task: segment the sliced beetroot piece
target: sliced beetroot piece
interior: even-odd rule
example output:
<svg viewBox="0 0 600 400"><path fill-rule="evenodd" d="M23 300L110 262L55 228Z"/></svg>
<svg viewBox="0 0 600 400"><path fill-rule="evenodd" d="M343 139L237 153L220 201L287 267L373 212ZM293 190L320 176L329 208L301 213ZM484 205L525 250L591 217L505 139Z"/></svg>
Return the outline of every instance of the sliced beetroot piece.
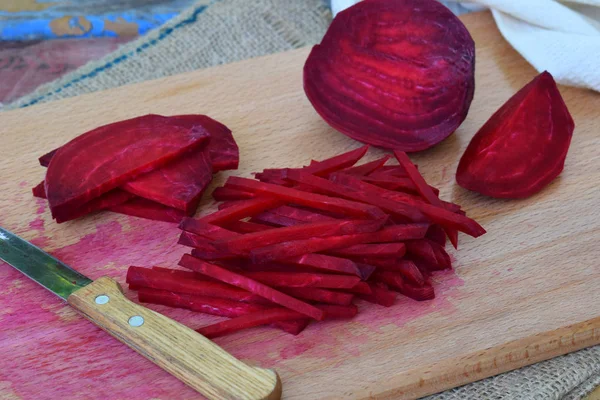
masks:
<svg viewBox="0 0 600 400"><path fill-rule="evenodd" d="M178 241L179 244L193 248L192 253L193 256L206 260L225 260L237 257L230 253L221 251L215 248L210 241L203 237L189 232L182 232Z"/></svg>
<svg viewBox="0 0 600 400"><path fill-rule="evenodd" d="M368 283L366 282L360 282L352 288L343 290L344 292L358 294L365 294L367 295L372 293L372 291Z"/></svg>
<svg viewBox="0 0 600 400"><path fill-rule="evenodd" d="M304 223L298 220L276 214L270 211L265 211L251 218L250 222L264 224L269 224L273 226L284 227L294 226Z"/></svg>
<svg viewBox="0 0 600 400"><path fill-rule="evenodd" d="M379 283L371 283L370 285L372 292L371 294L363 294L359 295L360 298L368 302L381 305L387 307L391 307L395 303L396 295L393 291L388 290L386 285Z"/></svg>
<svg viewBox="0 0 600 400"><path fill-rule="evenodd" d="M214 199L218 201L239 200L245 200L253 198L257 196L253 193L226 187L219 187L214 190L212 195Z"/></svg>
<svg viewBox="0 0 600 400"><path fill-rule="evenodd" d="M399 163L405 170L419 193L428 203L437 207L444 208L444 205L438 197L439 191L436 194L426 182L412 162L410 160L406 153L401 151L395 151L394 154ZM458 246L458 233L456 229L448 228L444 228L452 244L456 249Z"/></svg>
<svg viewBox="0 0 600 400"><path fill-rule="evenodd" d="M486 231L475 221L458 212L453 212L444 208L438 207L422 202L414 202L410 200L406 200L402 197L398 197L396 202L401 203L406 205L410 205L422 213L433 223L439 224L443 226L459 230L471 236L476 237L483 235ZM334 180L343 179L343 185L355 189L357 194L358 192L369 193L373 198L380 194L382 198L388 191L351 176L336 175Z"/></svg>
<svg viewBox="0 0 600 400"><path fill-rule="evenodd" d="M330 304L345 305L351 305L353 298L353 294L333 291L327 289L307 287L297 288L288 287L286 288L281 288L282 291L294 297L301 299L313 301Z"/></svg>
<svg viewBox="0 0 600 400"><path fill-rule="evenodd" d="M101 195L75 209L65 212L62 210L55 214L56 222L61 223L81 217L93 212L107 209L110 210L115 207L119 207L132 200L135 196L122 190L117 188Z"/></svg>
<svg viewBox="0 0 600 400"><path fill-rule="evenodd" d="M381 147L414 152L426 149L438 143L453 133L466 117L474 92L475 49L473 40L462 22L447 8L435 0L372 0L359 2L336 16L320 44L313 47L304 67L304 86L306 94L316 111L334 128L359 141Z"/></svg>
<svg viewBox="0 0 600 400"><path fill-rule="evenodd" d="M213 224L204 222L204 221L197 219L186 217L181 222L179 226L182 230L202 236L211 241L220 240L224 240L241 236L240 234Z"/></svg>
<svg viewBox="0 0 600 400"><path fill-rule="evenodd" d="M376 170L371 173L367 175L374 178L384 178L392 176L395 177L400 177L402 178L407 177L406 171L401 166L397 165L391 165L387 166L383 166L377 170ZM415 168L419 169L418 167L415 163Z"/></svg>
<svg viewBox="0 0 600 400"><path fill-rule="evenodd" d="M241 255L247 254L252 249L272 245L293 240L300 240L317 237L323 237L344 235L373 232L379 230L385 222L385 220L336 220L324 222L308 223L294 226L274 229L247 234L233 238L214 242L214 246L218 249Z"/></svg>
<svg viewBox="0 0 600 400"><path fill-rule="evenodd" d="M352 304L344 306L339 305L323 304L318 306L321 310L325 312L325 319L349 319L355 317L358 313L358 308Z"/></svg>
<svg viewBox="0 0 600 400"><path fill-rule="evenodd" d="M49 165L51 160L54 155L58 150L58 148L57 148L45 154L38 159L41 166L46 167Z"/></svg>
<svg viewBox="0 0 600 400"><path fill-rule="evenodd" d="M82 134L60 148L54 155L48 167L45 182L49 204L53 215L63 214L133 179L142 174L161 167L178 158L185 153L199 147L209 137L209 133L200 127L189 128L174 126L167 118L155 115L148 115L103 126Z"/></svg>
<svg viewBox="0 0 600 400"><path fill-rule="evenodd" d="M45 185L43 180L42 182L41 182L33 188L32 187L32 192L35 197L46 199L47 197L45 191Z"/></svg>
<svg viewBox="0 0 600 400"><path fill-rule="evenodd" d="M313 161L309 166L296 169L319 176L325 176L330 173L353 165L365 155L368 150L369 146L363 146L359 148L318 162ZM256 174L256 178L260 180L275 183L284 179L283 173L284 169L266 169L261 173Z"/></svg>
<svg viewBox="0 0 600 400"><path fill-rule="evenodd" d="M284 201L271 197L261 197L259 198L242 201L233 206L205 216L199 219L200 221L213 224L223 224L255 215L267 209L280 205Z"/></svg>
<svg viewBox="0 0 600 400"><path fill-rule="evenodd" d="M439 244L444 247L446 243L446 234L441 226L437 224L432 224L429 228L425 237Z"/></svg>
<svg viewBox="0 0 600 400"><path fill-rule="evenodd" d="M331 221L336 219L336 218L326 215L310 210L289 206L283 206L277 207L271 210L273 213L284 216L304 222L314 222Z"/></svg>
<svg viewBox="0 0 600 400"><path fill-rule="evenodd" d="M363 218L383 219L387 217L379 208L361 203L353 201L312 193L303 192L293 188L284 187L262 182L258 182L250 179L237 177L229 177L227 183L232 186L245 190L271 196L284 202L289 202L326 211L345 214L352 217Z"/></svg>
<svg viewBox="0 0 600 400"><path fill-rule="evenodd" d="M273 287L288 287L303 288L308 287L315 288L338 289L348 289L353 287L360 282L360 278L356 276L312 273L272 272L274 271L264 272L257 271L253 272L243 272L244 276Z"/></svg>
<svg viewBox="0 0 600 400"><path fill-rule="evenodd" d="M365 176L370 174L382 167L391 157L388 155L385 156L370 162L364 164L343 169L338 172L344 173L356 176Z"/></svg>
<svg viewBox="0 0 600 400"><path fill-rule="evenodd" d="M293 335L297 335L303 331L310 323L310 319L304 319L285 321L281 321L273 323L272 326L282 330Z"/></svg>
<svg viewBox="0 0 600 400"><path fill-rule="evenodd" d="M425 285L425 278L415 263L409 260L398 260L397 270L406 282L415 286L420 287Z"/></svg>
<svg viewBox="0 0 600 400"><path fill-rule="evenodd" d="M449 256L441 245L428 239L423 239L419 240L412 240L405 243L407 251L407 254L414 258L420 259L438 270L448 269L451 268L451 261Z"/></svg>
<svg viewBox="0 0 600 400"><path fill-rule="evenodd" d="M526 198L540 191L562 172L574 129L573 120L551 74L544 71L520 90L503 105L482 127L472 139L459 162L456 178L459 185L487 196L499 198Z"/></svg>
<svg viewBox="0 0 600 400"><path fill-rule="evenodd" d="M194 128L197 126L201 126L209 132L211 137L208 146L213 171L216 172L227 170L237 169L239 162L239 149L230 129L221 123L205 115L195 114L191 115L180 115L167 117L172 123L189 128Z"/></svg>
<svg viewBox="0 0 600 400"><path fill-rule="evenodd" d="M415 208L402 203L394 202L384 198L377 197L363 191L359 191L310 174L303 171L291 170L286 170L286 178L293 181L314 187L325 193L347 199L352 199L365 204L369 204L394 215L405 218L409 221L419 222L424 220L424 216ZM358 179L353 177L348 177L352 179Z"/></svg>
<svg viewBox="0 0 600 400"><path fill-rule="evenodd" d="M183 211L175 208L168 207L158 203L142 198L134 198L123 203L108 207L107 209L114 212L137 217L154 220L167 222L178 223L186 216ZM56 222L60 222L58 218Z"/></svg>
<svg viewBox="0 0 600 400"><path fill-rule="evenodd" d="M325 314L320 310L311 305L296 299L259 282L210 263L205 262L189 255L185 254L180 261L179 265L221 281L248 291L289 309L305 315L317 320L322 320ZM293 318L294 319L300 319L301 317Z"/></svg>
<svg viewBox="0 0 600 400"><path fill-rule="evenodd" d="M140 302L145 303L158 304L178 308L185 308L197 312L231 318L255 312L259 312L269 309L269 306L258 304L240 302L236 300L225 299L213 297L201 296L173 292L149 288L141 288L138 292L138 298Z"/></svg>
<svg viewBox="0 0 600 400"><path fill-rule="evenodd" d="M157 170L142 175L122 185L122 189L141 197L163 205L181 210L188 215L195 212L205 189L212 180L213 172L208 147L204 147L190 152Z"/></svg>
<svg viewBox="0 0 600 400"><path fill-rule="evenodd" d="M273 229L273 226L265 225L257 223L251 222L239 221L235 221L227 224L227 228L237 233L251 233L262 232L266 230L270 230Z"/></svg>
<svg viewBox="0 0 600 400"><path fill-rule="evenodd" d="M405 245L402 243L386 243L384 244L366 244L356 245L340 249L330 251L330 253L344 257L402 257L405 252Z"/></svg>
<svg viewBox="0 0 600 400"><path fill-rule="evenodd" d="M274 323L283 321L296 320L302 319L303 314L284 308L274 308L272 309L248 314L220 322L197 329L197 332L208 338L213 338L229 334L250 328Z"/></svg>
<svg viewBox="0 0 600 400"><path fill-rule="evenodd" d="M266 262L285 259L310 253L321 252L326 250L343 248L358 244L371 243L393 242L424 237L428 226L420 224L410 224L406 225L397 225L384 228L377 232L352 235L337 236L333 236L325 238L313 238L304 240L292 241L250 250L251 259L255 262Z"/></svg>
<svg viewBox="0 0 600 400"><path fill-rule="evenodd" d="M221 298L243 302L260 303L264 303L264 299L245 290L219 282L184 279L159 271L147 268L135 267L133 266L128 269L126 281L128 284L137 286L188 294Z"/></svg>
<svg viewBox="0 0 600 400"><path fill-rule="evenodd" d="M363 270L354 262L348 259L319 254L314 254L308 253L297 257L286 259L284 261L299 265L311 267L320 270L325 270L345 274L356 275L362 279L366 279Z"/></svg>

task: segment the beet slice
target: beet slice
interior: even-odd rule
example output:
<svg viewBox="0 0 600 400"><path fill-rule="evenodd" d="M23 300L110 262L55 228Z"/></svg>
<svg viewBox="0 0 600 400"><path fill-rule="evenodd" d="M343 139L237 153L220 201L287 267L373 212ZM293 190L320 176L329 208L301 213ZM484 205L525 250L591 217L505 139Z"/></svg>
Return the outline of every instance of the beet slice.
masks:
<svg viewBox="0 0 600 400"><path fill-rule="evenodd" d="M46 199L47 197L45 191L45 182L43 181L41 182L33 188L32 187L32 192L35 198L36 197Z"/></svg>
<svg viewBox="0 0 600 400"><path fill-rule="evenodd" d="M179 265L237 287L244 289L289 309L305 315L317 320L322 320L324 317L324 313L310 304L303 302L261 283L213 264L208 263L185 254L180 261ZM299 319L301 316L293 319Z"/></svg>
<svg viewBox="0 0 600 400"><path fill-rule="evenodd" d="M70 210L82 205L94 198L133 179L138 176L160 167L201 145L210 136L207 131L198 126L191 129L173 125L168 118L155 115L148 115L103 126L82 134L60 148L54 155L48 167L45 181L46 191L52 214L66 213Z"/></svg>
<svg viewBox="0 0 600 400"><path fill-rule="evenodd" d="M172 123L192 129L197 126L201 126L209 132L211 137L207 146L210 156L210 160L213 172L217 172L227 170L237 169L239 162L239 149L230 129L223 124L205 115L195 114L189 115L178 115L168 117Z"/></svg>
<svg viewBox="0 0 600 400"><path fill-rule="evenodd" d="M540 191L562 172L574 129L574 122L551 74L547 72L543 72L526 85L512 97L483 125L470 142L458 165L456 178L459 185L467 189L489 196L499 198L526 198Z"/></svg>
<svg viewBox="0 0 600 400"><path fill-rule="evenodd" d="M360 282L360 278L355 276L330 274L310 273L275 272L271 271L265 272L257 271L251 272L243 272L244 276L273 287L291 287L298 288L303 287L337 289L348 289L353 287Z"/></svg>
<svg viewBox="0 0 600 400"><path fill-rule="evenodd" d="M188 309L197 312L231 318L255 312L259 312L269 309L269 306L258 304L241 302L233 300L212 297L192 295L142 287L138 292L138 298L140 302L145 303L164 305L171 307Z"/></svg>
<svg viewBox="0 0 600 400"><path fill-rule="evenodd" d="M45 154L38 159L39 162L41 166L46 167L49 165L51 160L54 155L58 150L58 148L57 148Z"/></svg>
<svg viewBox="0 0 600 400"><path fill-rule="evenodd" d="M306 94L316 111L334 128L358 141L382 147L414 152L426 149L438 143L453 133L466 117L474 92L475 49L473 40L462 22L447 8L435 0L371 0L359 2L336 16L320 44L313 47L304 67L304 86Z"/></svg>
<svg viewBox="0 0 600 400"><path fill-rule="evenodd" d="M208 149L205 145L202 149L195 150L188 153L161 168L140 176L122 185L121 188L136 195L163 205L181 210L188 215L195 212L205 189L212 180L213 172Z"/></svg>
<svg viewBox="0 0 600 400"><path fill-rule="evenodd" d="M158 203L142 198L133 198L131 200L108 207L107 209L114 212L137 217L154 220L174 223L178 223L186 216L183 211L175 208L168 207ZM56 222L60 222L58 218Z"/></svg>

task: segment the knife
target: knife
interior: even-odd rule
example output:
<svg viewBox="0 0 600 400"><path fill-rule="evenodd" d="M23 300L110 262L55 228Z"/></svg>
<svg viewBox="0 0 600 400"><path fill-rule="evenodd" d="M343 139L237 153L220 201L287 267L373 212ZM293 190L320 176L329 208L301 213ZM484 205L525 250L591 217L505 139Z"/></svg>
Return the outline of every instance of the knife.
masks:
<svg viewBox="0 0 600 400"><path fill-rule="evenodd" d="M90 321L205 396L210 399L266 399L271 400L280 399L282 390L280 378L275 371L246 365L200 334L160 314L132 302L125 297L119 284L107 276L93 281L25 240L0 227L0 259L4 261L63 299Z"/></svg>

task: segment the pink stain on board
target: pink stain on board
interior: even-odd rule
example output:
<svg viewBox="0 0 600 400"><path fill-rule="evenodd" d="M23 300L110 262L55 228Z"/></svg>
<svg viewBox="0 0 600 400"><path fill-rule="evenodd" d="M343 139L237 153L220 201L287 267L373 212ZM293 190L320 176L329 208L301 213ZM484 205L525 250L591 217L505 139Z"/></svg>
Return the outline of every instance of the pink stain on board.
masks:
<svg viewBox="0 0 600 400"><path fill-rule="evenodd" d="M197 399L202 397L186 386L85 320L63 302L7 265L0 262L0 378L0 382L8 382L15 395L25 399L83 398L93 400L111 398L144 399ZM237 357L251 364L277 368L281 371L297 373L288 362L298 359L341 363L345 360L360 356L360 350L389 326L402 327L430 313L452 314L454 308L452 301L463 281L451 270L434 275L437 298L433 301L418 302L399 296L396 304L390 309L359 301L360 314L351 321L331 321L311 325L297 337L269 327L259 328L216 339L217 343ZM44 201L38 203L38 216L28 225L40 235L32 240L69 265L93 279L106 275L113 277L123 285L128 265L175 267L180 256L188 250L176 244L179 231L176 225L127 217L107 217L109 221L98 224L95 231L66 246L57 247L52 238L45 235L45 226L42 217L46 210ZM149 305L149 307L193 328L213 323L219 318L161 306ZM135 294L126 290L126 296L135 301Z"/></svg>

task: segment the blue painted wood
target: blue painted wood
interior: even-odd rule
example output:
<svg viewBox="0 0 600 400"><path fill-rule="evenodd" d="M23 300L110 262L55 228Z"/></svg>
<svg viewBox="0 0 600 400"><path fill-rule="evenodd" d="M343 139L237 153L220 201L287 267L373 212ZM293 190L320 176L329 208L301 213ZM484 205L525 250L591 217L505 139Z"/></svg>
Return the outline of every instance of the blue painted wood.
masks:
<svg viewBox="0 0 600 400"><path fill-rule="evenodd" d="M80 0L76 2L41 0L23 1L18 10L3 10L0 2L0 40L7 41L29 40L80 37L114 37L126 31L127 35L142 34L161 25L166 21L172 18L194 2L194 0Z"/></svg>

